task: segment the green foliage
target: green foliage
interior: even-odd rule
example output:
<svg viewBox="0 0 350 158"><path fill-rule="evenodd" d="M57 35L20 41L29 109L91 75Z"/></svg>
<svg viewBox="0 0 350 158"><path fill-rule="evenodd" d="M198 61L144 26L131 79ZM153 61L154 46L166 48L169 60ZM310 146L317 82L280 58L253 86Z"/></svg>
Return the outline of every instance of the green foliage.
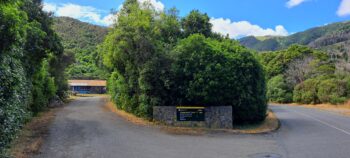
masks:
<svg viewBox="0 0 350 158"><path fill-rule="evenodd" d="M0 88L0 150L0 156L4 149L10 142L15 136L17 131L21 128L23 124L29 117L30 113L27 108L30 102L30 94L28 93L30 84L26 78L26 74L20 61L12 56L4 54L0 54Z"/></svg>
<svg viewBox="0 0 350 158"><path fill-rule="evenodd" d="M230 40L219 41L204 37L203 35L194 34L183 40L178 44L174 50L176 60L174 64L175 79L177 96L179 100L178 105L195 105L212 106L233 105L233 115L237 123L261 121L265 118L266 111L265 80L260 65L248 51L234 41Z"/></svg>
<svg viewBox="0 0 350 158"><path fill-rule="evenodd" d="M284 103L288 103L292 102L293 96L292 90L289 87L285 81L283 75L279 75L270 79L267 84L267 97L270 102Z"/></svg>
<svg viewBox="0 0 350 158"><path fill-rule="evenodd" d="M153 88L144 81L149 80L148 76L150 75L154 76L157 70L152 68L153 64L158 53L156 52L161 51L160 45L164 45L159 40L160 32L157 26L155 25L162 24L154 18L155 14L154 10L147 8L141 9L138 2L131 3L130 1L120 12L118 18L118 22L112 32L106 37L105 41L101 47L100 51L104 57L104 63L106 67L112 71L115 71L110 78L111 83L108 87L113 96L115 102L126 111L133 112L139 116L148 117L152 116L150 112L152 107L150 104L155 102L155 100L151 94L145 94L148 93L154 93L148 89ZM167 24L163 23L162 27Z"/></svg>
<svg viewBox="0 0 350 158"><path fill-rule="evenodd" d="M261 41L259 37L255 37L251 36L240 39L240 43L246 47L260 51L273 51L287 48L292 45L297 44L310 46L314 48L324 48L330 45L335 45L342 42L350 40L350 36L349 31L350 22L340 22L331 24L325 26L312 28L308 30L283 37L279 36L272 36L264 37ZM330 55L334 49L329 50Z"/></svg>
<svg viewBox="0 0 350 158"><path fill-rule="evenodd" d="M345 102L347 98L347 87L347 82L341 80L333 79L327 79L329 80L324 80L320 82L320 85L323 85L321 86L319 86L317 95L318 95L319 100L324 103L330 103L334 104L341 103Z"/></svg>
<svg viewBox="0 0 350 158"><path fill-rule="evenodd" d="M299 58L303 58L309 55L313 56L318 57L318 52L313 50L310 48L304 46L294 45L287 49L279 51L273 52L268 52L260 54L261 58L261 62L264 66L266 73L267 78L269 79L280 74L283 74L286 70L288 68L288 64L289 64L294 60ZM319 56L322 57L322 55Z"/></svg>
<svg viewBox="0 0 350 158"><path fill-rule="evenodd" d="M318 88L320 81L316 79L309 79L304 82L299 84L294 88L293 97L293 101L298 103L311 104L315 104L320 103L320 102L317 95Z"/></svg>
<svg viewBox="0 0 350 158"><path fill-rule="evenodd" d="M35 113L47 106L50 99L57 95L62 98L65 84L59 84L65 82L62 71L66 66L62 63L64 56L61 44L57 36L51 28L51 19L49 15L42 10L41 0L15 0L13 1L0 1L0 93L0 157L5 156L4 150L15 136L22 126L30 117L33 111ZM59 61L59 64L55 64L55 61ZM60 91L63 93L58 93Z"/></svg>
<svg viewBox="0 0 350 158"><path fill-rule="evenodd" d="M197 34L195 33L202 34L207 37L208 37L212 34L211 32L212 24L210 23L210 19L208 15L205 12L204 14L197 10L194 10L190 12L189 15L182 19L181 23L186 37L192 34Z"/></svg>
<svg viewBox="0 0 350 158"><path fill-rule="evenodd" d="M218 34L212 33L208 15L193 11L180 22L175 9L164 12L158 12L151 8L143 6L134 0L127 0L118 14L118 21L99 47L99 53L103 60L103 64L111 74L108 83L108 90L117 106L122 109L142 117L152 118L152 106L161 106L196 105L210 106L229 105L234 106L234 116L237 123L262 121L266 115L265 79L260 65L249 51L241 46L235 41L230 40Z"/></svg>
<svg viewBox="0 0 350 158"><path fill-rule="evenodd" d="M342 103L349 98L348 93L350 87L346 85L348 84L346 77L342 77L339 75L335 75L336 69L334 64L325 53L303 46L293 45L287 49L273 52L260 53L256 55L263 65L266 72L266 78L269 80L267 86L267 95L270 102L291 102L293 97L294 102L309 104L326 103L331 103L333 104Z"/></svg>
<svg viewBox="0 0 350 158"><path fill-rule="evenodd" d="M306 80L305 82L300 84L295 87L294 92L294 101L296 102L309 104L324 103L328 103L335 104L344 103L349 97L350 84L350 79L349 77L345 77L338 75L335 76L321 77Z"/></svg>
<svg viewBox="0 0 350 158"><path fill-rule="evenodd" d="M22 27L25 23L26 18L25 13L18 9L18 1L4 2L0 1L0 22L1 26L0 31L0 103L0 156L2 156L5 148L15 136L15 134L21 127L30 113L26 110L26 106L29 104L30 96L26 90L28 90L28 83L23 65L20 60L23 55L22 48L23 47L22 43L25 39L26 32L24 31Z"/></svg>
<svg viewBox="0 0 350 158"><path fill-rule="evenodd" d="M37 72L35 73L33 79L33 93L32 91L33 97L33 102L31 106L31 110L35 113L39 112L46 108L46 107L49 103L50 99L51 99L56 95L57 89L56 84L55 86L54 78L50 76L49 69L49 64L47 60L44 60L41 65L42 65L41 69Z"/></svg>
<svg viewBox="0 0 350 158"><path fill-rule="evenodd" d="M102 66L101 65L97 51L97 45L101 43L107 34L108 28L103 27L81 22L78 20L67 17L55 17L54 19L53 28L61 39L65 50L65 54L69 55L66 63L74 63L68 67L66 71L67 74L70 79L107 79L108 77L107 73L98 66Z"/></svg>

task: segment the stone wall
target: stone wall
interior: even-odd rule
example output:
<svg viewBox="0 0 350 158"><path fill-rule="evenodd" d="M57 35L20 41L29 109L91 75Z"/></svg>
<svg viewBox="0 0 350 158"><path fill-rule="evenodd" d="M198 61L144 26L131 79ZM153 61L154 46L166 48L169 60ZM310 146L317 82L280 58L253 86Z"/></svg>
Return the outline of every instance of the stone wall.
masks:
<svg viewBox="0 0 350 158"><path fill-rule="evenodd" d="M174 106L155 106L157 107L153 107L153 119L156 121L164 123L168 125L174 126L189 127L196 127L217 128L232 128L233 124L232 107L233 106L215 106L205 107L205 121L177 121L176 111L176 107Z"/></svg>

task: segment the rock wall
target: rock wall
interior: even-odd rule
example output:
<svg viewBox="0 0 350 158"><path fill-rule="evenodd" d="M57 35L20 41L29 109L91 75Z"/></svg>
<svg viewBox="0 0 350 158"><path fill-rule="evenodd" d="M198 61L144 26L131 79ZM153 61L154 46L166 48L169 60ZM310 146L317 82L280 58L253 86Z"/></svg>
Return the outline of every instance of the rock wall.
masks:
<svg viewBox="0 0 350 158"><path fill-rule="evenodd" d="M233 106L213 106L205 107L205 121L177 121L176 111L176 107L174 106L155 106L157 107L153 107L153 118L154 120L171 126L192 127L196 127L217 128L232 128L233 124L232 107Z"/></svg>

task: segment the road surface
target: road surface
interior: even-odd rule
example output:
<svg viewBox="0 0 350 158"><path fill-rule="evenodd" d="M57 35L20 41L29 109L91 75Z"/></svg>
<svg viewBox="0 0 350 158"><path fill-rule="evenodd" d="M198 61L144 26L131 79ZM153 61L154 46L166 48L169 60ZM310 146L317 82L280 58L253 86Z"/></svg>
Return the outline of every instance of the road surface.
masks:
<svg viewBox="0 0 350 158"><path fill-rule="evenodd" d="M274 106L270 107L277 115L281 122L281 129L277 132L266 134L230 134L226 133L208 134L199 136L179 135L173 135L165 133L156 128L136 125L126 121L104 108L104 99L100 97L83 97L72 102L58 113L50 128L50 134L41 149L41 154L37 155L38 158L263 158L267 157L274 158L350 158L350 117L345 117L337 114L314 109L309 109L300 107L278 106Z"/></svg>

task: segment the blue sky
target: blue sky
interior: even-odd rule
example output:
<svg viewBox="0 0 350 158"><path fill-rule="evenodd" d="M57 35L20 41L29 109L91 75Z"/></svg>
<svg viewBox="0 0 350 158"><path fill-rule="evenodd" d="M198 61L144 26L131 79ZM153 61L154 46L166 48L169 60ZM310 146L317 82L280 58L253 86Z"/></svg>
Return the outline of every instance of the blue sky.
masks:
<svg viewBox="0 0 350 158"><path fill-rule="evenodd" d="M141 2L148 1L154 5L157 10L161 11L168 8L175 7L180 11L180 16L184 16L189 13L192 9L197 9L208 14L213 24L213 31L225 34L229 33L231 38L237 38L252 35L258 36L267 35L287 35L314 27L336 22L350 20L350 0L138 0ZM44 10L50 11L54 12L57 16L68 16L79 19L83 21L99 25L107 26L111 24L114 16L109 14L111 9L118 9L124 0L44 0Z"/></svg>

